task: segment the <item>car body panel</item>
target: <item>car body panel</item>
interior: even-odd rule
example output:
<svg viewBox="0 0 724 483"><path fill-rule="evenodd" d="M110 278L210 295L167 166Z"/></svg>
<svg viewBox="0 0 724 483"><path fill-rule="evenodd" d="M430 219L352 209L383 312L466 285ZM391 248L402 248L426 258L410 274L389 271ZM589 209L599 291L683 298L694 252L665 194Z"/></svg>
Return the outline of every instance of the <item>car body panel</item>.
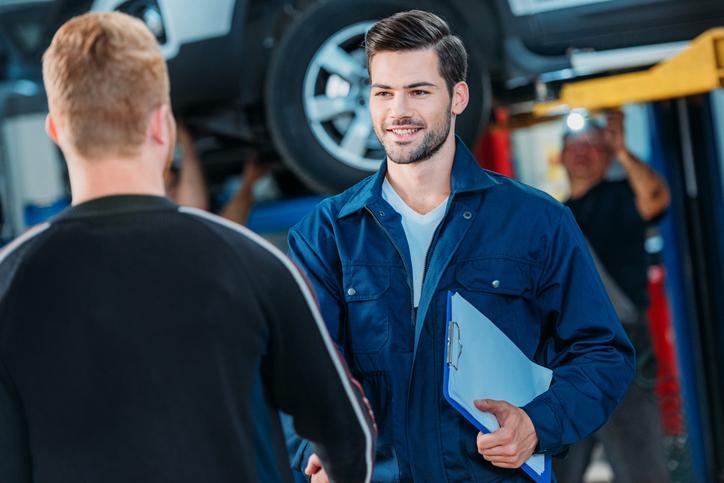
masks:
<svg viewBox="0 0 724 483"><path fill-rule="evenodd" d="M307 41L314 36L316 19L311 16L321 5L335 4L351 24L373 18L355 19L354 0L203 0L15 0L0 7L0 78L27 79L41 83L40 58L56 28L73 15L88 11L121 10L144 18L145 9L152 8L157 12L144 20L156 34L162 52L168 62L174 110L206 134L213 136L232 151L240 147L274 151L284 157L289 167L308 162L293 162L311 149L305 145L295 147L307 151L287 152L275 137L269 110L269 90L272 67L282 61L291 69L308 70L307 61L291 57L273 61L291 32L308 32L294 41ZM476 73L468 78L481 77L492 81L494 94L502 104L541 98L541 84L555 91L561 81L583 75L601 75L621 69L643 68L664 57L672 42L689 41L710 27L724 24L724 0L450 0L446 1L422 0L418 7L443 11L453 30L463 38ZM490 93L488 81L474 88L483 91L483 112L474 130L477 134L488 116ZM283 84L275 89L294 89L302 106L303 86ZM331 156L336 171L345 168L341 159L328 151L319 155ZM388 0L389 8L418 4L407 0ZM657 45L653 50L633 50L630 56L620 49ZM321 176L316 168L308 167L309 173L301 177L307 180ZM625 64L607 63L611 57L626 59ZM306 129L302 117L294 129ZM348 179L335 171L333 179ZM294 98L283 109L298 103Z"/></svg>
<svg viewBox="0 0 724 483"><path fill-rule="evenodd" d="M178 53L181 45L228 35L232 27L232 21L236 0L207 0L202 2L197 0L156 0L163 19L167 37L167 41L161 45L161 51L167 60L174 58ZM96 0L91 8L92 11L111 11L116 10L128 1L125 0Z"/></svg>

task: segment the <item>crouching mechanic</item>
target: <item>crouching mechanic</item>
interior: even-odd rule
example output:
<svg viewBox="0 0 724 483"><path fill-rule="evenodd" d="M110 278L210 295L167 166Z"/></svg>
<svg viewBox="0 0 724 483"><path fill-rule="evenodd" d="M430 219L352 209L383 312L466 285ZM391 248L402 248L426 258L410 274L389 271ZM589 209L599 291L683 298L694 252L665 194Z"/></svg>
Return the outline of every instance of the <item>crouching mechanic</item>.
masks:
<svg viewBox="0 0 724 483"><path fill-rule="evenodd" d="M261 238L239 226L196 209L181 208L164 197L164 174L175 146L175 127L170 107L167 68L154 37L141 21L120 13L92 13L71 20L58 30L42 63L49 104L48 133L66 155L74 205L51 222L42 225L15 241L0 257L0 482L5 483L149 482L200 483L291 481L278 410L291 414L298 432L311 440L334 481L368 482L372 471L374 428L361 394L335 350L306 282L288 259Z"/></svg>
<svg viewBox="0 0 724 483"><path fill-rule="evenodd" d="M339 195L325 200L289 233L290 252L315 286L327 327L369 396L379 427L374 481L459 482L528 481L519 467L533 453L558 454L602 425L622 398L633 375L633 351L606 294L571 211L546 195L512 180L481 169L464 144L454 134L456 119L467 106L466 53L460 39L452 35L446 23L428 12L412 11L396 14L375 24L365 36L371 84L370 107L375 132L388 155L377 173ZM456 291L492 320L529 358L553 370L551 389L520 409L504 401L477 401L478 409L495 414L502 428L488 435L481 434L443 398L443 378L447 291ZM312 482L328 480L310 445L301 444L291 458L294 466L312 475Z"/></svg>

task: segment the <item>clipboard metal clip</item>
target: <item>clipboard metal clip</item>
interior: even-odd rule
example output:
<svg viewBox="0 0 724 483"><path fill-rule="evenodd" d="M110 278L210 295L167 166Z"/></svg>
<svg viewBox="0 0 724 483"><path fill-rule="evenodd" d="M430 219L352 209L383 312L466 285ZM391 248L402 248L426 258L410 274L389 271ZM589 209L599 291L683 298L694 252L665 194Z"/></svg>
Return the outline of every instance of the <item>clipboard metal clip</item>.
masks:
<svg viewBox="0 0 724 483"><path fill-rule="evenodd" d="M447 360L446 362L448 366L458 370L459 361L461 356L463 347L460 341L460 327L458 323L451 320L448 324L447 354ZM454 349L456 348L455 342L457 342L457 354Z"/></svg>

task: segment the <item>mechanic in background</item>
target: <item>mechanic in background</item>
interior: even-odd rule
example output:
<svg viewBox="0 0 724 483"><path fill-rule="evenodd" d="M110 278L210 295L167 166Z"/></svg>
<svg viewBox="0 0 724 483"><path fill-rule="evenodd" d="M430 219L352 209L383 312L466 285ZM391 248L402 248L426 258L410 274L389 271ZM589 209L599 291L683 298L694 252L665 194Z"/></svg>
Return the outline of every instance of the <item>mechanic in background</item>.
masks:
<svg viewBox="0 0 724 483"><path fill-rule="evenodd" d="M180 205L198 208L210 212L210 197L200 158L194 145L194 141L188 129L183 122L177 122L178 143L182 154L180 167L176 168L172 165L166 175L166 192L171 199ZM256 183L269 172L268 166L261 163L254 157L244 163L240 186L222 208L218 215L236 223L243 225L247 222L253 201L253 189Z"/></svg>
<svg viewBox="0 0 724 483"><path fill-rule="evenodd" d="M572 211L594 254L599 272L615 308L637 352L637 377L622 402L605 425L590 438L571 447L567 458L554 461L555 473L560 483L580 483L591 458L591 453L596 442L601 442L618 483L657 483L669 481L664 454L662 424L654 389L656 369L646 311L648 307L648 262L644 247L647 228L661 217L669 205L669 192L662 178L630 152L625 143L622 111L607 112L607 125L603 127L591 120L582 132L569 132L565 135L561 160L570 178L571 194L566 204ZM618 159L626 174L625 179L609 180L607 176L613 159Z"/></svg>
<svg viewBox="0 0 724 483"><path fill-rule="evenodd" d="M293 264L269 243L242 227L197 209L177 206L164 197L164 172L174 152L176 129L170 106L168 70L155 38L140 20L117 13L90 13L70 20L59 29L43 59L43 74L49 105L47 132L63 151L71 182L73 204L51 222L40 225L12 243L0 256L0 483L156 482L211 483L290 481L278 411L292 415L296 431L311 439L331 476L338 482L367 482L371 476L375 431L364 397L335 350L308 285Z"/></svg>

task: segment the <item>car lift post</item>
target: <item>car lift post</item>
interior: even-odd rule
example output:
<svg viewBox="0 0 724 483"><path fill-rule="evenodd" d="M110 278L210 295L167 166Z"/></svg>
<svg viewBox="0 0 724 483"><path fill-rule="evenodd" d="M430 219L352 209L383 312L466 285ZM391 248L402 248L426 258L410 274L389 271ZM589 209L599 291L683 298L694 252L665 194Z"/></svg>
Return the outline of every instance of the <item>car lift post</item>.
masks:
<svg viewBox="0 0 724 483"><path fill-rule="evenodd" d="M580 107L590 111L616 107L630 103L648 103L652 142L652 165L665 175L671 191L672 203L662 229L665 245L664 255L684 402L687 427L697 481L703 482L724 481L724 317L724 119L724 28L709 30L697 38L687 50L645 71L567 84L561 89L560 101L541 103L533 111L540 116L558 115Z"/></svg>

